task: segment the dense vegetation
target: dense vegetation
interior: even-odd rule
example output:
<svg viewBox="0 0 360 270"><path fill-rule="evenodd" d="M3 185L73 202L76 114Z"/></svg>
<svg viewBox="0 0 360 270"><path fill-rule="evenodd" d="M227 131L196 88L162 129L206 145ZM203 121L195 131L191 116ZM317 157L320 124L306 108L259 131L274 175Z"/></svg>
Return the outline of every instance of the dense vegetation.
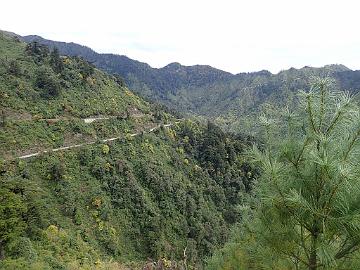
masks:
<svg viewBox="0 0 360 270"><path fill-rule="evenodd" d="M165 269L171 267L192 269L202 267L204 258L210 255L227 240L230 228L243 214L238 206L252 189L257 172L244 159L244 150L253 140L245 136L226 134L210 122L205 126L189 120L178 120L161 106L151 104L138 97L123 85L121 78L103 73L81 58L60 56L57 51L35 42L27 44L5 34L0 34L0 109L1 113L0 146L0 269L120 269L128 267L138 269L147 262L151 266L153 261L158 261ZM63 146L94 141L94 143L63 151L43 153L39 156L27 159L17 159L21 155ZM83 118L100 116L104 118L87 124ZM150 128L172 122L172 127L163 127L149 133ZM110 137L121 138L104 144L100 141Z"/></svg>
<svg viewBox="0 0 360 270"><path fill-rule="evenodd" d="M22 38L27 41L32 41L36 40L52 47L58 47L63 54L81 56L90 61L99 68L113 74L119 74L124 78L128 86L143 96L162 103L170 107L186 113L194 114L211 119L225 129L237 132L241 131L251 132L259 112L268 109L267 103L274 107L293 104L298 89L309 90L311 78L315 76L330 76L336 79L339 89L346 89L350 91L357 91L360 83L360 71L353 71L341 65L331 65L320 68L305 67L300 69L293 68L273 74L267 71L248 73L242 73L234 75L208 66L183 66L177 63L173 63L159 69L153 68L146 64L127 58L129 57L110 54L99 54L88 48L73 43L55 42L36 36L28 36Z"/></svg>
<svg viewBox="0 0 360 270"><path fill-rule="evenodd" d="M1 220L5 222L2 238L4 242L5 258L2 262L4 266L12 267L30 263L45 265L55 268L86 265L90 266L98 260L102 261L114 258L121 262L144 261L148 258L165 258L173 260L183 259L183 251L187 247L187 264L191 266L198 265L201 260L226 241L230 224L237 220L240 213L236 206L243 199L247 188L251 188L252 178L250 167L237 158L243 147L242 143L235 141L224 143L217 134L218 145L204 143L204 136L215 136L203 129L194 139L199 140L199 145L189 143L186 136L178 135L189 131L190 122L183 127L178 127L178 132L171 130L164 130L154 135L145 135L129 141L125 139L120 143L100 144L58 154L46 155L31 161L20 161L2 164L2 192L15 201L10 201L4 196L2 204L3 210ZM206 154L195 158L198 147L209 149ZM212 160L212 151L225 151ZM229 153L234 153L233 160L227 160L224 155ZM26 241L28 250L18 250L24 245L20 241ZM12 210L11 214L14 221L9 217L8 209ZM13 222L20 226L14 228ZM191 154L185 148L195 152Z"/></svg>

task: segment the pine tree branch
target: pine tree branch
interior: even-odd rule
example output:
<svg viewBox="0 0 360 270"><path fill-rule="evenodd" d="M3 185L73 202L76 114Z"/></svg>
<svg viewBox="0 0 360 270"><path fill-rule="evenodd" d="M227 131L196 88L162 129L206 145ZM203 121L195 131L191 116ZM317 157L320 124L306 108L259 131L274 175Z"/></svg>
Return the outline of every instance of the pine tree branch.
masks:
<svg viewBox="0 0 360 270"><path fill-rule="evenodd" d="M317 129L316 129L313 117L313 114L311 104L310 94L308 97L307 95L307 108L309 113L309 117L312 128L315 133L317 133Z"/></svg>
<svg viewBox="0 0 360 270"><path fill-rule="evenodd" d="M320 86L321 101L320 106L319 123L319 130L321 130L324 116L325 97L325 87L323 83Z"/></svg>
<svg viewBox="0 0 360 270"><path fill-rule="evenodd" d="M332 190L328 199L323 207L324 211L325 210L324 216L324 221L325 223L331 211L330 204L339 189L341 184L347 179L345 176L343 176L334 187Z"/></svg>
<svg viewBox="0 0 360 270"><path fill-rule="evenodd" d="M350 143L348 148L346 152L345 153L343 160L345 162L347 160L348 156L353 148L357 139L359 138L360 134L360 129L359 127L354 137Z"/></svg>
<svg viewBox="0 0 360 270"><path fill-rule="evenodd" d="M300 225L301 237L301 245L304 250L306 256L309 261L310 256L309 253L309 252L306 246L304 234L304 230L302 225Z"/></svg>
<svg viewBox="0 0 360 270"><path fill-rule="evenodd" d="M331 202L337 193L341 185L348 179L346 176L342 176L338 182L335 185L332 190L328 199L325 203L322 208L326 211L325 214L325 218L324 222L326 221L331 210L330 207L329 208ZM359 138L360 134L360 128L359 128L356 133L356 134L350 143L348 148L344 155L343 160L341 161L346 162L347 159L350 153L354 146L357 139ZM331 178L332 177L328 174L329 177Z"/></svg>
<svg viewBox="0 0 360 270"><path fill-rule="evenodd" d="M341 116L344 114L344 108L343 108L338 111L333 119L333 120L328 127L326 131L326 134L330 134L329 133L336 125ZM349 103L344 106L346 107L350 104Z"/></svg>
<svg viewBox="0 0 360 270"><path fill-rule="evenodd" d="M308 138L304 141L306 142L304 143L301 151L295 163L296 163L296 166L294 167L298 168L298 165L303 154L307 145L308 145L308 143L310 140L310 138Z"/></svg>
<svg viewBox="0 0 360 270"><path fill-rule="evenodd" d="M292 252L288 254L285 253L285 255L289 255L293 257L299 261L301 262L308 267L310 266L310 264L299 256L297 255L293 252Z"/></svg>
<svg viewBox="0 0 360 270"><path fill-rule="evenodd" d="M335 255L335 259L340 259L344 257L349 254L354 252L360 248L360 240L357 240L355 241L345 248L341 250Z"/></svg>

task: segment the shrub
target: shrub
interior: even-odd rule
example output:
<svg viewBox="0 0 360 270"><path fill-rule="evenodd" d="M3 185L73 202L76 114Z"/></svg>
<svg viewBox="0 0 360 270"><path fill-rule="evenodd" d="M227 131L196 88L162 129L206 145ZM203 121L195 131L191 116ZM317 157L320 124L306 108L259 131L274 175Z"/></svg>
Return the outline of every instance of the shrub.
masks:
<svg viewBox="0 0 360 270"><path fill-rule="evenodd" d="M16 76L22 75L21 74L21 69L19 63L15 60L11 60L9 64L8 69L9 74Z"/></svg>
<svg viewBox="0 0 360 270"><path fill-rule="evenodd" d="M33 57L35 62L38 64L39 64L48 56L49 52L49 51L48 47L39 43L35 41L35 42L28 43L25 49L25 52L29 55Z"/></svg>
<svg viewBox="0 0 360 270"><path fill-rule="evenodd" d="M106 155L108 154L110 150L109 146L105 144L105 145L102 146L102 152L105 156Z"/></svg>
<svg viewBox="0 0 360 270"><path fill-rule="evenodd" d="M109 171L108 168L106 160L100 157L95 157L94 161L93 162L92 168L92 172L97 178L101 178Z"/></svg>
<svg viewBox="0 0 360 270"><path fill-rule="evenodd" d="M87 78L94 74L95 69L94 66L85 60L81 58L77 58L78 66L79 70L84 82L86 82Z"/></svg>
<svg viewBox="0 0 360 270"><path fill-rule="evenodd" d="M63 180L65 172L65 168L63 164L59 162L56 162L52 164L49 169L49 175L48 175L51 180L53 180L58 181Z"/></svg>
<svg viewBox="0 0 360 270"><path fill-rule="evenodd" d="M60 93L60 84L55 76L51 75L51 73L46 69L41 69L36 72L35 86L40 89L43 90L42 95L42 96L47 98L50 97L57 97Z"/></svg>

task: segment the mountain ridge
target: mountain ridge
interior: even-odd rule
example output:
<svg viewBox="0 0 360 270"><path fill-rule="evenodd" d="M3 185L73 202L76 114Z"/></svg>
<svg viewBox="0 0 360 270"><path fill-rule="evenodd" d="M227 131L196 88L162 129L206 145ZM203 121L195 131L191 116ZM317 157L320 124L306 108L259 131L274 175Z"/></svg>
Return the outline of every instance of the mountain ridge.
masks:
<svg viewBox="0 0 360 270"><path fill-rule="evenodd" d="M18 36L26 42L38 41L50 46L56 44L60 44L74 46L78 47L80 49L86 50L90 53L107 56L123 57L141 64L143 64L153 69L158 70L168 69L170 67L177 66L183 68L189 68L202 67L217 70L235 76L241 74L250 74L269 73L272 75L277 75L282 72L294 69L299 70L306 68L328 68L332 70L343 71L358 71L349 68L342 64L327 64L323 66L317 67L309 66L307 65L303 67L299 68L291 67L287 69L283 69L279 71L274 73L270 71L265 69L257 71L241 72L235 73L227 71L222 70L218 68L206 64L184 65L179 62L171 62L162 67L153 67L149 64L145 62L139 60L133 59L125 55L108 52L100 53L89 47L88 46L73 42L67 42L51 40L38 35L29 35L21 36L11 32L3 31ZM72 54L75 52L71 52Z"/></svg>
<svg viewBox="0 0 360 270"><path fill-rule="evenodd" d="M360 70L352 70L341 64L334 64L317 67L305 66L299 69L291 68L274 74L266 70L262 70L255 72L245 72L234 74L205 65L184 66L177 62L170 63L162 68L153 68L148 64L123 56L111 54L98 54L87 47L82 51L82 45L69 45L52 41L37 37L32 36L21 38L29 42L36 41L52 46L57 46L61 53L82 56L99 68L111 74L117 74L124 78L126 84L138 94L146 98L163 104L171 108L189 115L195 115L214 121L226 130L238 132L244 128L240 126L245 125L248 130L255 120L256 116L268 102L276 107L286 106L293 103L298 89L308 90L313 77L322 77L329 76L333 78L337 87L357 93L360 83Z"/></svg>

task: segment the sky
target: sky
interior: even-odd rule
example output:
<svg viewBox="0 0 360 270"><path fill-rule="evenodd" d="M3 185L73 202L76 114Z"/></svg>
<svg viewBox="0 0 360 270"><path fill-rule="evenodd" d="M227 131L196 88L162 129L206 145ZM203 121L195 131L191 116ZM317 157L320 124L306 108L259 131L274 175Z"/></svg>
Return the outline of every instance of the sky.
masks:
<svg viewBox="0 0 360 270"><path fill-rule="evenodd" d="M178 62L184 65L204 64L234 73L256 71L266 69L274 73L293 67L298 68L305 66L322 66L328 64L343 64L352 69L360 69L360 36L359 32L360 22L360 1L352 0L246 0L224 0L218 1L206 0L104 0L98 1L68 0L1 0L0 29L10 31L22 35L36 34L48 39L77 43L88 46L98 52L120 54L149 64L153 67L162 67L172 62Z"/></svg>

